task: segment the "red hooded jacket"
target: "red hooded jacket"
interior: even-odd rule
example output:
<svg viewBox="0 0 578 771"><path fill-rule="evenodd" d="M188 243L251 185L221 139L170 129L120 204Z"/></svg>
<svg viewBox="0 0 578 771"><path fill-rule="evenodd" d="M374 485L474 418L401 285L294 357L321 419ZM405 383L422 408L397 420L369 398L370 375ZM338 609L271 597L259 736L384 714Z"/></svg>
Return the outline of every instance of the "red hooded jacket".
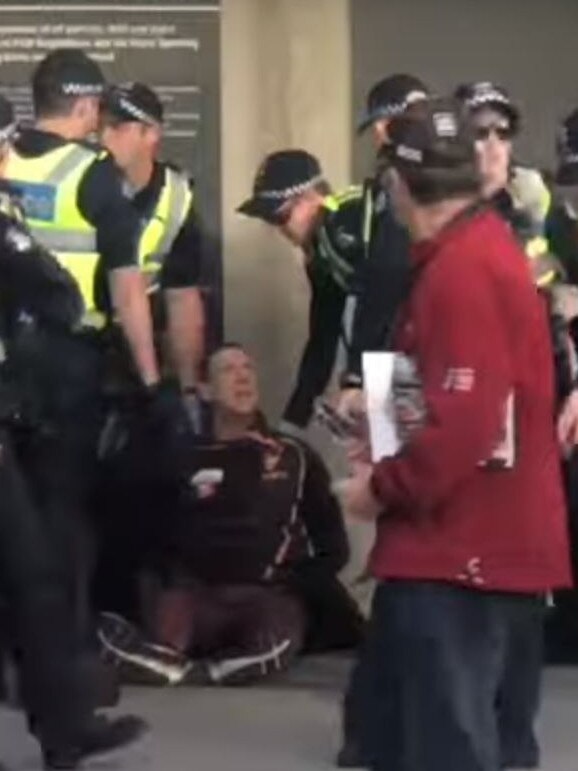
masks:
<svg viewBox="0 0 578 771"><path fill-rule="evenodd" d="M570 573L566 515L555 430L554 381L551 344L546 309L533 284L526 258L506 225L493 211L473 210L452 222L433 240L416 244L413 249L415 281L399 325L395 349L414 358L422 384L427 417L397 456L381 460L375 467L371 484L384 506L371 559L372 572L379 578L441 580L479 589L524 592L539 592L570 584ZM506 403L513 394L514 453L511 467L497 468L483 462L490 458L503 430Z"/></svg>

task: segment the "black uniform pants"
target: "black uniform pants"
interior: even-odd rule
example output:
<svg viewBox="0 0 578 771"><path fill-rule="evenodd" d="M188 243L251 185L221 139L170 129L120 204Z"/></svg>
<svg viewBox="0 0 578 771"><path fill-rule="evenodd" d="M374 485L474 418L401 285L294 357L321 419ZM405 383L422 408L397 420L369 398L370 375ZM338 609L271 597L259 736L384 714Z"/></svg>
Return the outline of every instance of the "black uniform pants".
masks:
<svg viewBox="0 0 578 771"><path fill-rule="evenodd" d="M88 637L90 632L89 586L94 562L94 546L89 511L89 499L95 478L98 435L102 420L102 356L97 341L78 335L39 331L31 340L25 341L18 353L21 358L18 368L28 374L29 392L39 414L40 430L33 432L21 446L19 456L31 485L35 500L43 515L60 563L67 572L70 600L73 606L76 626L81 636Z"/></svg>
<svg viewBox="0 0 578 771"><path fill-rule="evenodd" d="M0 567L3 590L11 623L12 641L20 671L23 700L38 737L49 743L65 740L81 727L90 712L89 700L78 678L78 651L65 574L59 565L45 521L29 495L25 479L18 466L8 431L0 428Z"/></svg>

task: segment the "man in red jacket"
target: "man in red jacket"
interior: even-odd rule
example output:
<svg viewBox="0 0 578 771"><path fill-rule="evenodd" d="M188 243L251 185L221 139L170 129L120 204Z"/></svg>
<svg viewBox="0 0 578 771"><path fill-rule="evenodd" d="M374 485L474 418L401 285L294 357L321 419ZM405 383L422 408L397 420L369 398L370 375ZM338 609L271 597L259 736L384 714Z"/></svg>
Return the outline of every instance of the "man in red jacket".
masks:
<svg viewBox="0 0 578 771"><path fill-rule="evenodd" d="M355 461L353 475L342 492L350 514L377 521L377 536L371 559L372 572L380 582L375 596L370 641L376 669L372 708L367 716L374 771L496 771L500 766L496 703L509 636L551 588L569 584L568 544L555 431L552 354L545 307L535 291L525 256L500 217L480 203L473 138L455 101L433 100L392 121L388 183L398 218L407 226L412 239L413 287L397 326L395 348L414 368L421 382L421 394L414 394L419 408L403 432L405 442L400 452L373 465Z"/></svg>

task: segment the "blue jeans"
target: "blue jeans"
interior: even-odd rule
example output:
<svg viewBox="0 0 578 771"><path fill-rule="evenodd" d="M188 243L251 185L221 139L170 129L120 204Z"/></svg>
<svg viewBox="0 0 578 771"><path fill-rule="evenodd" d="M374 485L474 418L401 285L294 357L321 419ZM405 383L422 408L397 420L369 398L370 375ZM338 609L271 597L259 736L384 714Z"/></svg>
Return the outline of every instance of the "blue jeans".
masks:
<svg viewBox="0 0 578 771"><path fill-rule="evenodd" d="M540 622L543 602L536 596L478 592L442 583L395 581L380 584L375 595L371 626L357 686L362 693L357 698L359 739L367 765L375 771L498 771L506 762L515 766L536 764L538 752L531 725L539 702ZM520 759L519 752L527 752L527 759ZM516 757L503 757L508 751Z"/></svg>

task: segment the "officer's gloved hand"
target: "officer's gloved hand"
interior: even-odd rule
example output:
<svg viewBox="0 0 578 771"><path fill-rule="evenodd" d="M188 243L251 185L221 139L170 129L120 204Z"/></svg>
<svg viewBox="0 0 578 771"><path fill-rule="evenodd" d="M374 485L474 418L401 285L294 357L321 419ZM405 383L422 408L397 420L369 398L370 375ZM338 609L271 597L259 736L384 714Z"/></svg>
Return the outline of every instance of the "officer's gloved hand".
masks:
<svg viewBox="0 0 578 771"><path fill-rule="evenodd" d="M175 382L166 380L151 385L145 386L141 395L141 404L144 409L144 418L156 427L161 428L167 425L177 428L181 426L186 426L188 421L180 390Z"/></svg>
<svg viewBox="0 0 578 771"><path fill-rule="evenodd" d="M141 439L147 444L148 462L154 469L154 474L163 478L174 478L179 476L181 467L186 465L186 459L195 443L195 436L178 385L170 381L165 381L149 386L142 390L138 407L140 415Z"/></svg>

